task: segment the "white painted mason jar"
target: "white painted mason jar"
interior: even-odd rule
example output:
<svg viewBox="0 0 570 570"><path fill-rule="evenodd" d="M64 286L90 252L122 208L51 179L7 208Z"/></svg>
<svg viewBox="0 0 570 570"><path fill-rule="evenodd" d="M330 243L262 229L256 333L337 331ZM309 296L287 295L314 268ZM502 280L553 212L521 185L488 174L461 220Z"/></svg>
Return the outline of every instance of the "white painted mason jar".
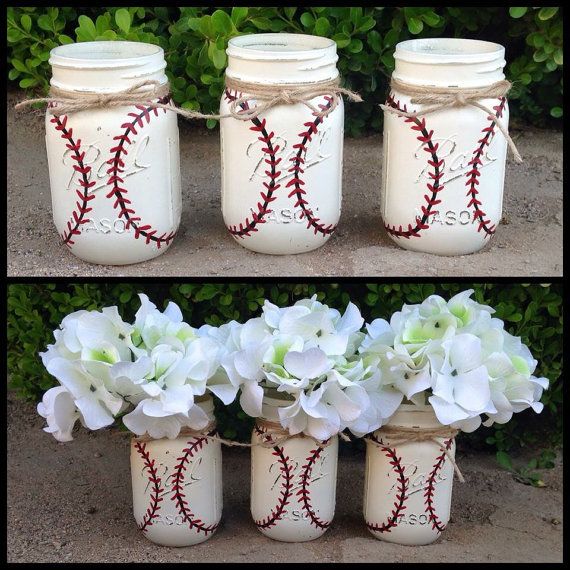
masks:
<svg viewBox="0 0 570 570"><path fill-rule="evenodd" d="M212 536L220 524L222 509L222 464L221 445L218 440L182 434L174 440L164 438L156 440L133 437L131 443L131 468L134 517L139 528L150 541L165 546L189 546L203 542ZM213 403L211 398L198 404L213 418ZM208 434L214 435L215 428Z"/></svg>
<svg viewBox="0 0 570 570"><path fill-rule="evenodd" d="M257 528L265 535L273 539L286 542L301 542L313 540L323 535L331 524L334 515L335 507L338 452L338 435L329 440L322 447L307 437L298 436L272 448L257 446L252 447L251 480L251 513ZM292 403L265 397L263 407L263 418L273 423L278 423L278 408ZM275 441L284 436L276 434L261 421L254 428L251 442L255 444L260 442Z"/></svg>
<svg viewBox="0 0 570 570"><path fill-rule="evenodd" d="M367 441L364 501L364 516L367 528L375 537L385 541L408 545L422 545L433 543L449 523L454 469L443 449L444 445L451 456L455 457L455 439L437 438L443 448L438 447L434 441L426 441L391 444L389 436L379 429L370 436L373 441ZM442 428L430 406L402 405L386 425L408 428Z"/></svg>
<svg viewBox="0 0 570 570"><path fill-rule="evenodd" d="M181 206L178 127L176 113L141 105L95 108L57 116L46 112L46 144L50 178L53 218L62 241L77 257L92 263L118 265L141 262L155 257L168 249L179 225ZM144 43L117 41L98 41L63 45L53 49L49 61L52 67L51 86L74 93L107 94L126 89L146 80L154 80L166 84L164 52L159 46ZM160 102L167 103L171 100L167 95Z"/></svg>
<svg viewBox="0 0 570 570"><path fill-rule="evenodd" d="M486 112L471 105L449 108L414 118L407 118L384 111L384 147L381 207L384 226L390 237L399 245L407 249L443 255L459 255L473 253L485 247L501 220L507 141ZM396 45L393 78L403 83L424 88L484 88L504 79L505 51L502 45L479 40L444 38L427 38L401 42ZM421 111L432 104L416 105L410 103L410 97L392 89L385 104L407 112ZM509 112L506 97L495 99L483 99L478 101L492 111L504 126L508 127Z"/></svg>
<svg viewBox="0 0 570 570"><path fill-rule="evenodd" d="M321 118L302 103L275 106L251 121L241 121L231 117L220 120L222 167L222 213L227 229L237 242L253 251L272 254L292 254L310 251L323 245L335 230L340 217L344 126L344 109L342 99L331 113ZM228 59L226 77L263 86L285 87L291 85L309 86L338 78L336 43L328 38L297 34L274 33L238 36L229 40L227 51ZM220 114L228 114L230 103L243 94L226 89L221 99ZM331 105L331 96L319 96L309 101L317 109L325 109ZM255 99L242 103L243 109L256 107Z"/></svg>

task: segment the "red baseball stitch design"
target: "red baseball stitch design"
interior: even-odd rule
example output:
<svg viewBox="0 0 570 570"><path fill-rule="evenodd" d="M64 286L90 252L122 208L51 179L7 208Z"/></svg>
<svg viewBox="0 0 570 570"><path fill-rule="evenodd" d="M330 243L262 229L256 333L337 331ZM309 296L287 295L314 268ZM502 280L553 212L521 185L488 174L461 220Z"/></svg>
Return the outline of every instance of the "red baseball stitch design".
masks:
<svg viewBox="0 0 570 570"><path fill-rule="evenodd" d="M82 190L76 189L75 191L79 199L76 203L75 208L72 212L71 217L67 222L67 230L61 233L62 242L70 248L74 244L73 237L81 234L81 226L91 220L85 216L93 209L89 206L89 202L95 198L94 194L88 195L88 189L95 185L95 181L90 182L91 167L84 164L85 151L81 152L81 140L79 139L75 142L73 138L73 129L66 127L68 118L65 114L60 116L53 116L50 122L55 124L55 129L61 132L61 138L65 140L66 147L72 151L71 158L78 163L73 165L73 169L81 175L78 183L82 188Z"/></svg>
<svg viewBox="0 0 570 570"><path fill-rule="evenodd" d="M431 194L424 194L424 198L426 205L421 206L422 212L422 216L416 216L414 225L408 224L406 231L401 225L398 227L384 224L386 231L393 236L398 237L403 237L407 239L411 237L420 237L419 234L422 230L426 230L430 227L427 223L429 217L438 214L438 211L432 211L432 208L442 202L437 196L444 188L440 181L443 175L444 160L438 158L437 152L439 147L439 143L433 143L432 139L434 130L427 131L425 118L413 118L405 118L405 123L413 123L410 129L421 132L420 136L415 137L422 143L423 148L430 156L427 162L434 170L427 173L432 181L427 183L427 188ZM400 111L407 112L407 105L401 107L399 102L395 100L391 93L387 99L387 104Z"/></svg>
<svg viewBox="0 0 570 570"><path fill-rule="evenodd" d="M467 181L465 185L469 187L466 196L470 198L467 208L473 208L474 218L479 220L477 232L484 230L486 238L495 233L496 224L489 226L490 220L485 218L486 214L480 207L483 203L477 199L478 191L476 187L479 185L479 178L481 174L480 168L482 164L481 157L486 147L490 144L493 133L494 135L496 124L494 119L501 119L506 103L506 97L500 97L498 105L493 107L496 113L495 117L487 116L490 124L481 131L486 134L478 141L478 146L473 152L473 158L468 164L472 166L471 170L466 173Z"/></svg>
<svg viewBox="0 0 570 570"><path fill-rule="evenodd" d="M186 465L203 446L209 443L210 439L202 437L197 437L190 439L187 443L187 448L183 449L183 455L177 458L178 462L174 469L172 481L172 491L171 500L175 502L179 513L189 525L189 529L195 528L198 532L202 532L206 535L215 531L218 527L219 523L208 525L204 524L201 519L195 519L186 499L183 486L185 477ZM207 435L212 435L216 432L214 430Z"/></svg>
<svg viewBox="0 0 570 570"><path fill-rule="evenodd" d="M311 210L307 208L308 203L305 197L307 193L302 187L305 183L302 177L304 170L301 165L305 165L305 159L307 151L307 143L311 141L313 135L317 133L317 128L323 121L326 116L322 117L317 116L316 120L303 123L307 130L298 134L302 141L292 146L298 151L290 160L294 165L287 171L293 173L293 178L287 183L286 188L293 187L293 190L288 194L288 198L295 196L297 200L293 207L301 207L301 218L305 217L307 224L307 229L312 227L315 234L320 233L324 235L332 234L336 230L336 225L330 224L326 227L318 218L313 215ZM329 109L332 104L333 98L329 96L324 96L327 104L319 104L318 107L323 111ZM318 115L314 111L313 116Z"/></svg>
<svg viewBox="0 0 570 570"><path fill-rule="evenodd" d="M272 455L276 456L280 465L280 469L283 479L282 488L278 498L278 502L269 515L261 520L255 520L254 522L259 529L269 529L276 525L279 520L281 520L292 494L292 467L289 463L289 457L285 455L282 447L277 446L273 447ZM267 441L271 441L271 436L267 434L267 430L263 429L256 425L254 428L257 434Z"/></svg>
<svg viewBox="0 0 570 570"><path fill-rule="evenodd" d="M257 224L266 223L265 216L273 211L268 206L277 198L273 194L281 186L276 181L282 172L276 169L282 159L275 156L281 146L273 144L274 132L268 132L266 128L266 118L261 121L257 118L253 118L251 121L253 125L250 130L259 134L258 139L266 145L261 150L268 156L264 160L269 166L269 170L264 171L270 182L262 182L266 190L260 192L261 201L257 202L257 212L252 212L252 216L251 221L248 216L241 224L228 227L229 232L233 235L242 238L258 231ZM232 93L227 88L224 95L227 101L233 101L237 99L239 95L237 92ZM247 102L244 102L239 105L244 110L250 109Z"/></svg>
<svg viewBox="0 0 570 570"><path fill-rule="evenodd" d="M441 455L438 456L431 472L427 480L424 494L425 500L426 512L429 516L429 520L432 524L432 529L441 533L446 527L446 525L442 524L435 512L435 509L433 504L435 489L435 478L438 472L442 467L445 461L446 457L445 451L442 451ZM453 440L452 438L444 441L445 449L449 451Z"/></svg>
<svg viewBox="0 0 570 570"><path fill-rule="evenodd" d="M397 489L396 499L393 504L394 508L392 509L391 514L386 522L382 523L371 523L366 520L366 525L369 530L376 532L391 532L391 529L398 525L398 520L402 512L407 508L404 504L408 498L407 491L409 482L409 478L405 477L404 468L401 462L401 458L396 453L395 449L385 446L382 440L377 439L373 434L370 434L370 439L380 446L396 473L398 486Z"/></svg>
<svg viewBox="0 0 570 570"><path fill-rule="evenodd" d="M320 456L324 448L318 445L317 449L311 450L309 455L306 459L306 463L302 468L303 470L300 477L301 481L301 488L296 494L299 498L299 502L307 513L309 515L311 524L314 524L317 528L326 529L330 526L332 521L323 521L317 516L311 504L309 484L310 484L310 478L315 462Z"/></svg>
<svg viewBox="0 0 570 570"><path fill-rule="evenodd" d="M128 155L127 145L132 143L130 135L138 135L137 127L141 130L144 126L143 118L148 125L151 119L151 111L158 117L158 107L146 107L142 105L134 105L139 111L127 113L132 119L122 124L123 133L112 138L119 142L109 151L114 155L105 162L111 166L107 171L110 176L106 184L111 186L111 191L105 196L110 199L115 198L113 208L119 210L118 218L123 217L126 222L125 227L126 231L132 226L135 231L135 240L143 236L147 244L154 241L159 249L164 242L167 246L174 237L175 232L165 233L156 237L157 230L152 228L150 224L141 225L141 218L135 215L135 211L132 206L131 200L126 197L128 190L118 185L124 183L124 179L120 176L124 171L125 164L120 155ZM158 103L167 104L170 100L170 96L159 99ZM168 109L162 109L165 114Z"/></svg>
<svg viewBox="0 0 570 570"><path fill-rule="evenodd" d="M146 443L135 442L135 448L142 458L144 463L144 468L146 468L148 472L148 480L152 485L151 490L150 503L143 518L143 522L139 525L139 529L144 532L146 532L148 527L153 525L153 519L159 515L157 513L161 507L159 503L164 499L160 496L164 489L161 485L161 478L158 477L157 470L155 466L155 460L150 458L150 454L146 449Z"/></svg>

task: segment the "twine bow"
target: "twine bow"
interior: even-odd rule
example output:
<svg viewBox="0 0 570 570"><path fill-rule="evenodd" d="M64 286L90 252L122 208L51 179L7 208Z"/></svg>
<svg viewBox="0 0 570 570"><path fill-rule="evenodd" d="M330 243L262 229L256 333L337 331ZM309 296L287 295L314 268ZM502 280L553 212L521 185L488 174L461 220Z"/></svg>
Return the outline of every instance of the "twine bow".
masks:
<svg viewBox="0 0 570 570"><path fill-rule="evenodd" d="M340 95L346 95L350 101L361 102L361 97L356 93L340 86L340 78L322 82L309 84L267 85L246 82L226 76L226 89L233 90L242 94L229 104L230 116L239 120L250 120L257 117L272 108L282 104L289 105L301 103L310 109L314 115L322 118L332 112L338 105L341 99ZM318 109L309 101L320 96L327 96L330 100L330 104L325 109ZM239 108L241 105L253 99L256 101L256 106L248 109Z"/></svg>
<svg viewBox="0 0 570 570"><path fill-rule="evenodd" d="M481 103L481 99L493 99L506 96L513 85L507 80L502 80L486 87L468 88L449 87L443 88L412 85L393 78L390 84L391 89L410 97L410 103L418 105L428 105L424 108L414 112L401 111L389 105L384 104L380 105L383 111L408 118L415 118L433 113L444 109L458 107L473 106L485 112L501 132L505 138L513 154L515 161L519 163L524 162L506 127L500 122L491 109Z"/></svg>
<svg viewBox="0 0 570 570"><path fill-rule="evenodd" d="M93 93L78 91L71 91L52 86L47 97L24 100L15 106L16 110L38 103L48 103L48 113L55 115L67 114L91 109L143 104L158 107L173 109L168 105L156 103L151 100L165 97L169 92L169 83L163 84L155 80L146 80L137 83L125 89L111 93Z"/></svg>
<svg viewBox="0 0 570 570"><path fill-rule="evenodd" d="M396 446L413 442L430 441L436 444L445 454L453 466L458 478L461 483L466 482L454 458L446 447L438 439L454 439L458 433L457 429L446 426L435 428L409 428L401 426L393 426L387 425L382 427L379 431L382 435L387 435L389 442L389 446ZM372 437L367 437L366 441L377 446L384 446Z"/></svg>

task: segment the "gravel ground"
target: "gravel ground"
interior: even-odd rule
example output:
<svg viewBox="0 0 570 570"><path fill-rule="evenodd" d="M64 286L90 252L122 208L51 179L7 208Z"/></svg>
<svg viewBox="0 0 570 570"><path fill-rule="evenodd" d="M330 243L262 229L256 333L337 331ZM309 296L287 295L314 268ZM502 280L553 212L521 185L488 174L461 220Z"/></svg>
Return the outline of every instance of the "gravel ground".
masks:
<svg viewBox="0 0 570 570"><path fill-rule="evenodd" d="M382 137L378 136L346 141L344 158L343 211L338 230L327 244L315 251L295 256L272 256L253 253L238 245L225 230L220 209L220 165L218 133L203 130L180 120L183 185L182 228L169 251L149 262L120 267L90 265L76 258L65 248L58 245L58 236L51 220L51 203L43 131L43 118L37 113L14 113L12 106L23 95L17 90L8 95L8 276L19 276L364 276L562 276L562 133L529 129L513 130L512 134L525 160L521 167L508 159L503 222L489 245L477 254L458 257L442 257L402 250L388 238L382 227L379 208L379 186L381 178Z"/></svg>
<svg viewBox="0 0 570 570"><path fill-rule="evenodd" d="M364 467L364 456L343 446L339 463L336 513L333 525L322 538L307 543L293 544L272 541L257 531L249 516L249 450L224 448L224 502L223 525L206 543L186 548L159 547L146 540L138 531L132 515L127 437L104 432L94 433L79 431L74 442L61 445L41 430L43 419L36 414L33 406L18 401L8 394L8 511L7 562L278 562L562 562L563 526L563 464L543 473L545 488L525 486L515 480L510 473L497 467L492 456L473 453L459 445L458 462L466 478L465 485L455 482L451 523L438 542L422 547L406 547L377 540L365 530L361 513Z"/></svg>

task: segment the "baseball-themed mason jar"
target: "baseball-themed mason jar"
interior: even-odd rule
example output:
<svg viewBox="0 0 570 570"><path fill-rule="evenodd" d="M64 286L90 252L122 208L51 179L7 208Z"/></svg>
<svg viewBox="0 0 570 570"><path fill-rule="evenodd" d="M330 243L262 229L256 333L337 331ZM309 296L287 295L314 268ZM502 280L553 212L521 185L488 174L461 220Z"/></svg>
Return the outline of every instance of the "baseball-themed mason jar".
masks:
<svg viewBox="0 0 570 570"><path fill-rule="evenodd" d="M320 445L310 438L299 435L273 447L263 447L255 444L283 439L283 430L279 427L273 430L271 426L279 424L278 408L292 403L272 398L264 398L263 417L256 424L252 433L251 484L251 513L256 526L265 535L273 539L286 542L301 542L313 540L323 535L331 524L334 515L335 507L338 449L338 435L334 437Z"/></svg>
<svg viewBox="0 0 570 570"><path fill-rule="evenodd" d="M364 516L367 528L376 537L385 541L408 545L426 545L436 540L449 523L454 469L445 451L455 457L455 438L435 438L439 444L432 440L402 442L393 435L393 440L381 428L365 439L367 443L364 500ZM442 428L430 406L402 405L386 425L395 427L429 429Z"/></svg>
<svg viewBox="0 0 570 570"><path fill-rule="evenodd" d="M494 116L507 129L509 114L506 96L476 100L492 112L493 116L473 105L450 106L415 118L384 112L384 147L381 207L384 226L389 236L399 245L407 249L443 255L461 255L478 251L487 244L495 232L501 218L507 142L493 120ZM428 95L432 89L442 90L484 89L504 80L505 51L502 45L484 41L452 38L425 38L398 43L394 54L395 68L392 77L396 85L403 84ZM420 113L433 104L412 104L411 97L392 87L385 104L399 111Z"/></svg>
<svg viewBox="0 0 570 570"><path fill-rule="evenodd" d="M139 528L148 539L157 544L168 546L189 546L203 542L212 536L220 523L222 511L222 494L221 445L218 440L182 432L176 439L153 439L133 437L131 443L131 467L134 517ZM198 403L213 420L213 402L210 398ZM213 435L216 429L212 428L206 435Z"/></svg>
<svg viewBox="0 0 570 570"><path fill-rule="evenodd" d="M151 259L168 249L179 225L181 206L178 128L176 114L165 110L142 104L91 108L61 115L46 114L46 144L50 178L53 218L62 242L79 258L92 263L117 265L134 263ZM64 96L70 94L107 95L133 87L146 80L167 84L163 49L156 45L122 41L98 41L63 45L52 49L49 62L52 67L51 86ZM171 99L166 95L158 101L167 105ZM142 86L141 91L152 89Z"/></svg>
<svg viewBox="0 0 570 570"><path fill-rule="evenodd" d="M342 98L330 113L321 117L317 115L333 105L331 96L323 95L308 100L314 111L301 102L276 105L255 118L245 121L231 117L221 118L220 125L222 164L222 214L228 230L238 243L254 251L272 254L289 254L307 252L324 244L335 230L340 217L343 150L344 112ZM226 78L265 88L274 87L276 91L294 86L311 87L338 79L336 44L332 39L300 34L270 33L238 36L229 40L227 51L228 59ZM226 88L221 100L220 115L227 115L232 101L250 94ZM257 101L253 97L239 104L239 112L255 108Z"/></svg>

